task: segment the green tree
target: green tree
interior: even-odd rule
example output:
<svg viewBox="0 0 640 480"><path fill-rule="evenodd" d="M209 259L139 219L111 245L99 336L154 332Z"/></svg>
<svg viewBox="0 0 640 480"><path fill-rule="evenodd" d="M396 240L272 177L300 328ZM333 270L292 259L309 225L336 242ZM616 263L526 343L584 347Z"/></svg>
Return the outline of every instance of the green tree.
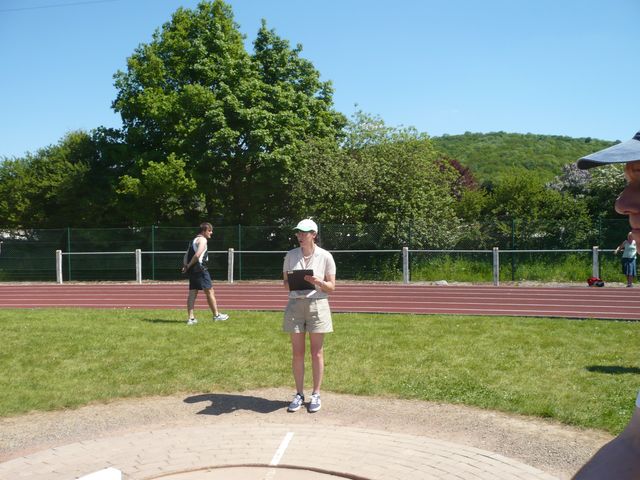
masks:
<svg viewBox="0 0 640 480"><path fill-rule="evenodd" d="M594 218L621 218L621 216L614 211L615 200L626 184L623 166L613 164L589 171L590 176L586 184L585 194L585 198L589 211Z"/></svg>
<svg viewBox="0 0 640 480"><path fill-rule="evenodd" d="M495 232L491 229L487 228L487 221L486 212L488 211L489 193L483 188L464 189L455 204L455 211L462 224L460 228L458 248L478 249L479 248L491 248L496 245Z"/></svg>
<svg viewBox="0 0 640 480"><path fill-rule="evenodd" d="M196 182L185 173L185 161L179 158L174 154L170 154L166 162L158 162L150 161L141 171L141 179L126 174L120 177L117 192L123 196L130 196L133 203L134 211L139 212L135 219L145 225L170 221L175 217L184 215L186 208L183 202L185 198L190 199L198 198L195 195Z"/></svg>
<svg viewBox="0 0 640 480"><path fill-rule="evenodd" d="M128 212L132 206L125 203L119 204L115 188L120 175L128 166L126 146L122 144L116 131L107 129L98 129L90 133L78 131L68 133L56 144L41 149L22 158L7 160L0 165L0 225L6 226L33 228L90 227L101 225L128 225Z"/></svg>
<svg viewBox="0 0 640 480"><path fill-rule="evenodd" d="M606 165L598 169L584 170L579 170L574 162L564 166L561 174L549 184L550 188L563 193L567 193L584 202L593 220L608 218L625 218L614 211L614 200L626 185L623 164L616 164Z"/></svg>
<svg viewBox="0 0 640 480"><path fill-rule="evenodd" d="M441 162L427 136L412 129L396 129L387 127L381 119L358 112L347 128L344 143L339 147L329 142L310 142L302 154L304 169L295 180L293 197L298 199L299 216L315 215L321 222L352 225L375 224L381 227L378 244L389 246L407 245L434 248L455 245L458 223L454 210L453 186L457 178L456 170L447 162Z"/></svg>
<svg viewBox="0 0 640 480"><path fill-rule="evenodd" d="M67 134L58 144L41 149L34 154L4 164L1 172L3 197L7 203L3 201L0 207L5 225L35 227L53 227L82 224L90 214L88 193L86 180L90 167L90 158L94 153L90 135L84 132L79 131Z"/></svg>
<svg viewBox="0 0 640 480"><path fill-rule="evenodd" d="M514 169L502 176L488 196L484 218L487 231L494 231L494 245L502 248L513 246L520 249L533 248L584 248L591 233L592 223L584 202L570 195L547 187L541 178L529 175L522 169ZM515 232L515 239L511 237ZM511 241L515 240L515 245Z"/></svg>
<svg viewBox="0 0 640 480"><path fill-rule="evenodd" d="M29 163L28 159L22 158L14 158L10 159L5 159L0 165L0 227L9 227L24 226L23 221L27 216L26 212L30 211L29 186Z"/></svg>
<svg viewBox="0 0 640 480"><path fill-rule="evenodd" d="M254 42L255 52L253 56L245 51L243 38L234 22L231 8L221 0L201 2L195 10L179 9L161 29L155 32L151 43L140 45L129 59L127 71L115 74L118 95L112 106L122 115L126 137L136 156L135 166L122 181L119 191L125 196L137 196L140 201L153 190L139 188L147 176L160 174L159 164L170 164L168 171L178 171L182 184L177 190L183 198L162 208L164 217L223 218L227 222L253 224L275 221L287 213L287 193L284 187L297 170L296 153L308 137L336 137L344 121L343 116L332 110L332 91L329 83L319 81L319 74L310 62L300 57L301 46L293 49L263 23ZM181 169L178 161L185 162Z"/></svg>

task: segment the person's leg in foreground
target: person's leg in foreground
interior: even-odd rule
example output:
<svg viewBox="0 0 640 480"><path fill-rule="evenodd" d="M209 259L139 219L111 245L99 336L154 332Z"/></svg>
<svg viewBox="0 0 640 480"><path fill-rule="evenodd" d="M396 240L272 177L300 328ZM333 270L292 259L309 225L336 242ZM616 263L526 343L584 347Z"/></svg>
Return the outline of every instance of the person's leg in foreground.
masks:
<svg viewBox="0 0 640 480"><path fill-rule="evenodd" d="M306 333L291 333L290 335L292 351L292 369L296 390L296 394L293 400L288 407L288 411L294 412L300 409L304 402L304 385L305 363L305 351Z"/></svg>
<svg viewBox="0 0 640 480"><path fill-rule="evenodd" d="M309 405L309 412L315 412L321 409L320 390L322 382L324 370L323 345L324 337L324 333L310 333L311 361L312 359L313 388Z"/></svg>
<svg viewBox="0 0 640 480"><path fill-rule="evenodd" d="M296 387L296 394L288 409L289 411L294 412L300 409L304 402L305 351L306 351L306 333L290 333L292 350L292 370ZM309 412L315 412L321 409L320 392L324 370L323 347L324 333L309 333L310 340L313 383L313 388L309 405Z"/></svg>
<svg viewBox="0 0 640 480"><path fill-rule="evenodd" d="M600 449L574 476L573 480L601 480L605 479L626 480L636 480L640 478L640 392L634 412L630 421L625 429L615 438Z"/></svg>

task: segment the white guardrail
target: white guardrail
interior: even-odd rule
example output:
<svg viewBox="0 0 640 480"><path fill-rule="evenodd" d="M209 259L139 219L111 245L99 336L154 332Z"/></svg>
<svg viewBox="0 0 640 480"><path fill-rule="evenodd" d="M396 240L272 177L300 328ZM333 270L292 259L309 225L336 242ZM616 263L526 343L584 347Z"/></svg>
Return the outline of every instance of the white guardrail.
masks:
<svg viewBox="0 0 640 480"><path fill-rule="evenodd" d="M414 253L491 253L493 266L493 284L499 287L499 276L500 266L499 257L501 253L561 253L592 252L592 276L599 277L599 252L604 250L599 250L599 246L594 246L591 250L587 249L532 250L499 250L498 246L490 250L411 250L404 246L401 250L330 250L331 253L402 253L403 284L410 284L410 271L409 254ZM56 249L56 277L59 284L63 283L62 256L73 255L134 255L135 261L136 283L142 283L142 254L184 254L184 251L166 251L154 252L137 249L132 252L64 252ZM229 284L234 282L234 260L236 254L261 254L286 253L286 251L236 251L231 247L226 251L210 251L209 253L227 254L228 262L227 280Z"/></svg>

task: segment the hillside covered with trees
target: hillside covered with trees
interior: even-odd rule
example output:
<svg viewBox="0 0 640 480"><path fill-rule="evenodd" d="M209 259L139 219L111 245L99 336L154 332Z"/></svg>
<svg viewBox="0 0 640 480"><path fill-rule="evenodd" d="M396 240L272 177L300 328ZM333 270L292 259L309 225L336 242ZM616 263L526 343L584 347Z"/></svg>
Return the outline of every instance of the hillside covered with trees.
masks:
<svg viewBox="0 0 640 480"><path fill-rule="evenodd" d="M487 133L475 133L467 132L461 135L446 135L430 138L436 149L457 160L471 171L479 182L493 182L507 172L522 168L539 177L544 181L548 181L561 174L563 166L575 162L579 157L610 146L618 142L585 138L576 138L561 136L497 132Z"/></svg>

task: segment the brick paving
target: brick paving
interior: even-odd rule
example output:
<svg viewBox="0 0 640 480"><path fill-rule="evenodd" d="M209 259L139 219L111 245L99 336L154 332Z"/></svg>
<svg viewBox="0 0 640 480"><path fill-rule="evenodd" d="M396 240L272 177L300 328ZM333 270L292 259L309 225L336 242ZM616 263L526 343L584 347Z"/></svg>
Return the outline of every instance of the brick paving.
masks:
<svg viewBox="0 0 640 480"><path fill-rule="evenodd" d="M381 480L451 480L458 479L503 480L552 480L557 478L521 462L491 452L421 436L358 428L296 424L240 425L183 426L144 431L73 443L37 452L0 463L0 478L8 480L70 480L109 467L116 468L122 472L124 480L149 480L159 478L166 480L291 480L327 480L338 478Z"/></svg>

